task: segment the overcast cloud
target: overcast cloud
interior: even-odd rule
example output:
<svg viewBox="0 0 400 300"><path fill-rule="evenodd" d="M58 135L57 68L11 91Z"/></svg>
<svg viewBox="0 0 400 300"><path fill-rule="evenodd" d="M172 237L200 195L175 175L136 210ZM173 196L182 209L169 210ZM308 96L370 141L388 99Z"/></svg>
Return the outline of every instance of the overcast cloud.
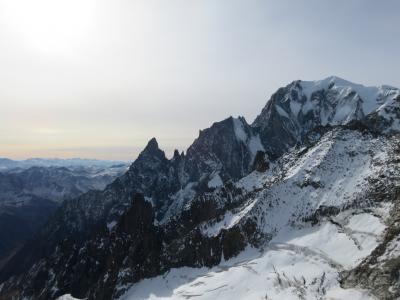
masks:
<svg viewBox="0 0 400 300"><path fill-rule="evenodd" d="M400 1L338 0L332 1L182 0L0 0L0 157L22 158L33 157L84 157L132 160L151 137L155 136L169 154L175 147L183 151L198 134L198 130L229 116L242 115L251 123L275 90L296 79L314 80L334 75L365 85L389 84L400 87Z"/></svg>

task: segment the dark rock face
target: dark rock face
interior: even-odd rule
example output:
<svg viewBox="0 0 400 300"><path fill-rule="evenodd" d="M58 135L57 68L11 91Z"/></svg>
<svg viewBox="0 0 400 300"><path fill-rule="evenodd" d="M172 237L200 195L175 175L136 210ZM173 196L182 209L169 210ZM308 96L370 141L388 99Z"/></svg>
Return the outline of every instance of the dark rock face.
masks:
<svg viewBox="0 0 400 300"><path fill-rule="evenodd" d="M165 157L165 153L159 149L157 141L154 138L149 141L147 146L132 165L127 174L128 182L123 182L124 186L129 186L134 191L142 193L147 197L151 198L157 210L160 210L164 204L169 202L168 197L180 189L179 174L180 163L178 157L173 160L169 160Z"/></svg>
<svg viewBox="0 0 400 300"><path fill-rule="evenodd" d="M158 228L154 226L154 212L151 203L147 202L141 194L136 194L133 199L131 208L123 214L114 232L110 233L106 232L102 237L99 245L97 240L91 242L93 248L105 248L107 253L105 258L101 256L97 259L103 259L105 268L92 280L91 285L84 285L82 288L84 297L88 292L88 287L92 287L89 293L89 297L96 299L108 299L117 295L119 293L115 289L115 284L128 284L133 281L135 282L142 278L157 275L160 271L159 259L162 247L162 241L160 232ZM123 265L123 273L117 272ZM108 243L111 247L107 247L103 243ZM101 282L98 278L103 279Z"/></svg>
<svg viewBox="0 0 400 300"><path fill-rule="evenodd" d="M261 140L264 141L264 146L268 154L271 158L275 159L280 156L293 146L300 142L300 137L296 134L298 125L291 120L288 115L281 116L278 112L277 105L284 101L285 97L289 92L289 87L280 88L272 97L260 114L255 120L252 125L260 134ZM293 94L294 97L298 98L298 94Z"/></svg>
<svg viewBox="0 0 400 300"><path fill-rule="evenodd" d="M205 173L210 173L216 170L220 170L224 174L227 179L237 179L248 173L251 161L251 156L245 145L239 140L235 134L234 124L234 120L232 117L223 121L215 123L209 128L201 131L199 136L188 149L186 159L185 170L189 176L189 181L197 180ZM243 119L241 121L244 127L250 134L251 128Z"/></svg>
<svg viewBox="0 0 400 300"><path fill-rule="evenodd" d="M321 220L323 218L332 216L337 215L340 211L341 210L336 207L324 206L320 206L312 215L304 219L306 220L303 221L307 222L311 222L312 225L314 225L318 224Z"/></svg>
<svg viewBox="0 0 400 300"><path fill-rule="evenodd" d="M264 172L268 170L269 169L269 165L268 158L265 152L261 151L257 151L257 153L254 159L253 165L252 169L260 172Z"/></svg>
<svg viewBox="0 0 400 300"><path fill-rule="evenodd" d="M34 235L45 222L50 215L55 211L58 205L52 201L36 197L32 197L31 202L21 207L10 206L2 205L0 208L0 226L1 230L0 235L0 270L5 262L17 251L22 247L24 243L34 236Z"/></svg>

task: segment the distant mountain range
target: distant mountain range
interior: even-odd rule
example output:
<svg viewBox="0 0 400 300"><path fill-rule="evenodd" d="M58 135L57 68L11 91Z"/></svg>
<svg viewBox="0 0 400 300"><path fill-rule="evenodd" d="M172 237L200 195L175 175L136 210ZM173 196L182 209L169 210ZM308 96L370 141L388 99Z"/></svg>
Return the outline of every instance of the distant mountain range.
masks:
<svg viewBox="0 0 400 300"><path fill-rule="evenodd" d="M33 240L27 242L3 267L0 274L0 299L73 299L201 299L375 299L400 299L399 269L400 249L400 89L388 86L365 87L334 76L318 81L295 81L275 92L251 125L242 117L225 119L202 131L185 153L175 152L173 158L168 160L155 139L151 139L143 151L122 176L118 177L103 190L89 191L71 200L64 201Z"/></svg>
<svg viewBox="0 0 400 300"><path fill-rule="evenodd" d="M63 167L74 168L79 167L106 168L114 166L122 165L126 165L128 162L90 159L72 158L68 159L48 158L32 158L24 160L13 160L6 158L0 158L0 171L9 169L20 168L41 167Z"/></svg>

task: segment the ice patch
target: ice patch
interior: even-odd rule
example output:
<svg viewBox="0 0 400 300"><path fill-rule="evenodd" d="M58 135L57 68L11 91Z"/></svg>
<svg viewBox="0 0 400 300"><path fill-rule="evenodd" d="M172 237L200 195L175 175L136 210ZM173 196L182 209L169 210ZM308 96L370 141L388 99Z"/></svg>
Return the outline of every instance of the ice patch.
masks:
<svg viewBox="0 0 400 300"><path fill-rule="evenodd" d="M238 118L233 118L233 121L235 134L238 140L244 142L242 143L246 143L248 138L246 133L243 127L243 125L242 121Z"/></svg>
<svg viewBox="0 0 400 300"><path fill-rule="evenodd" d="M290 108L293 114L293 115L297 117L299 112L300 112L301 108L301 104L296 101L293 101L293 99L290 103Z"/></svg>
<svg viewBox="0 0 400 300"><path fill-rule="evenodd" d="M108 230L112 230L112 228L114 228L117 223L116 221L112 221L108 223L107 226Z"/></svg>
<svg viewBox="0 0 400 300"><path fill-rule="evenodd" d="M279 114L284 117L289 118L290 118L286 111L278 105L275 106Z"/></svg>
<svg viewBox="0 0 400 300"><path fill-rule="evenodd" d="M208 183L208 187L211 188L216 188L223 185L223 182L221 178L218 173L215 173L212 177L212 178Z"/></svg>
<svg viewBox="0 0 400 300"><path fill-rule="evenodd" d="M256 136L252 136L249 141L248 143L248 147L252 155L254 156L256 155L258 151L265 151L265 150L262 144L259 136L258 135Z"/></svg>
<svg viewBox="0 0 400 300"><path fill-rule="evenodd" d="M352 217L346 227L347 227L354 231L363 232L367 229L370 233L377 235L381 235L386 227L382 222L381 222L379 218L370 214L366 213L361 213L363 214L359 214Z"/></svg>
<svg viewBox="0 0 400 300"><path fill-rule="evenodd" d="M58 297L57 300L80 300L80 299L72 297L70 294L65 294L65 295Z"/></svg>

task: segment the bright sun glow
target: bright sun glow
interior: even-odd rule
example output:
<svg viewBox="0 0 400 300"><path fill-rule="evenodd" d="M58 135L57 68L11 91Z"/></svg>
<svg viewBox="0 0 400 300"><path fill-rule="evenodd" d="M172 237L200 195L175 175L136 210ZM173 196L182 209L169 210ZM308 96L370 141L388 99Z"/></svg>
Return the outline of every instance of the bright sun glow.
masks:
<svg viewBox="0 0 400 300"><path fill-rule="evenodd" d="M37 0L33 1L29 0L2 0L0 6L2 13L2 24L14 31L21 40L25 44L47 54L70 52L87 38L91 26L93 13L94 3L92 0Z"/></svg>

